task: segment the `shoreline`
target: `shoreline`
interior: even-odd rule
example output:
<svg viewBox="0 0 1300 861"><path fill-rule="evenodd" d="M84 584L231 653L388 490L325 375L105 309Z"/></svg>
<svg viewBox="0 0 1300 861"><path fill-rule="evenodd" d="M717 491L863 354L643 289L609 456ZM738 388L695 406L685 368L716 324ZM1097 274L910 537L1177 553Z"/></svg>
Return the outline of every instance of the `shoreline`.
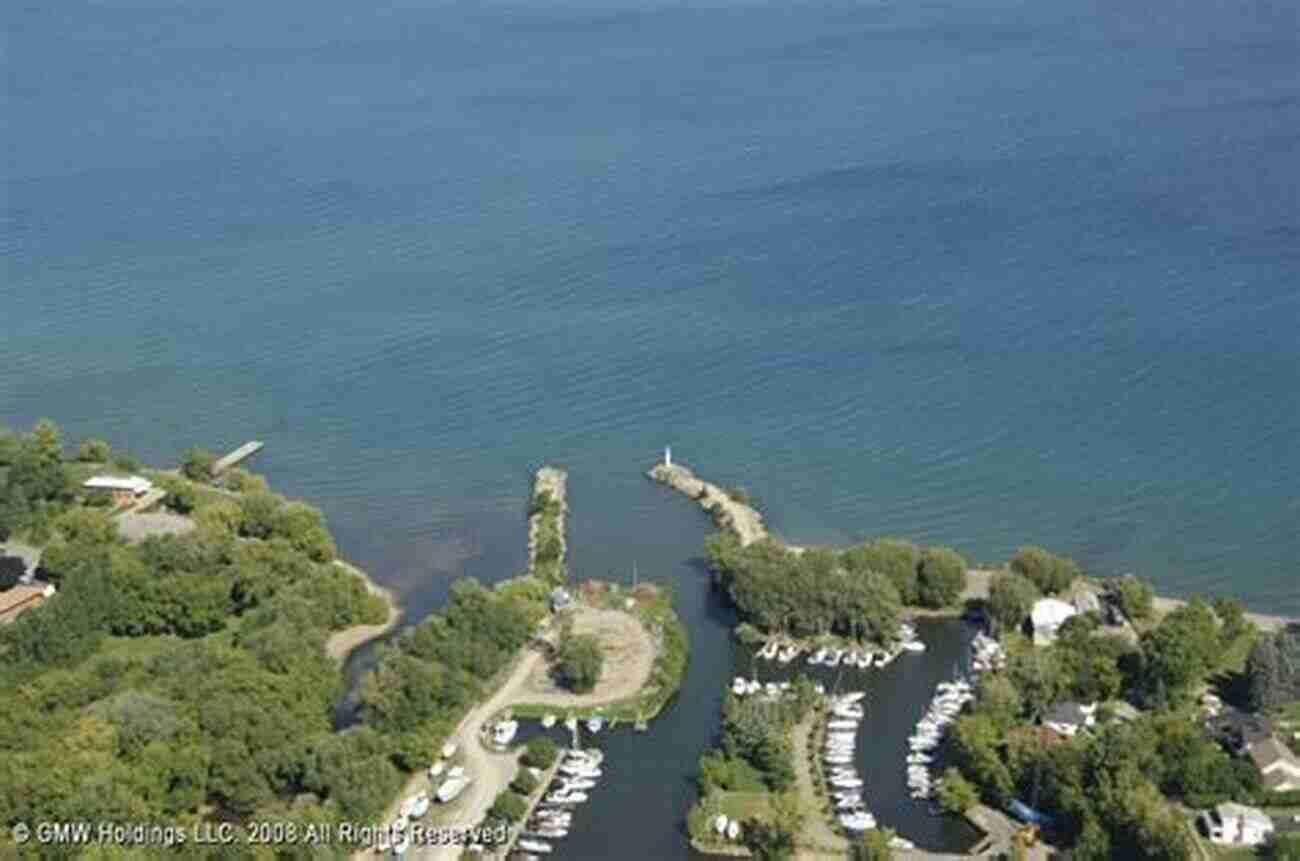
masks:
<svg viewBox="0 0 1300 861"><path fill-rule="evenodd" d="M340 664L345 663L352 653L363 646L383 636L395 628L402 616L402 608L392 591L375 583L366 572L354 565L340 558L332 563L359 578L369 593L383 599L388 609L388 614L384 623L355 625L335 632L326 640L325 649L327 655Z"/></svg>
<svg viewBox="0 0 1300 861"><path fill-rule="evenodd" d="M743 547L770 538L788 551L797 554L806 551L806 547L790 544L772 536L766 528L762 514L752 506L734 499L719 486L700 478L689 467L660 461L647 471L647 477L664 484L697 501L701 508L710 515L718 527L735 535ZM987 599L993 578L1004 569L967 568L967 584L960 595L956 606L936 609L905 607L906 614L916 617L939 618L955 618L963 615L969 602ZM1262 631L1272 633L1300 623L1300 617L1258 612L1247 610L1244 617ZM1153 596L1155 613L1160 617L1188 603L1190 599L1158 595ZM1087 577L1087 581L1096 588L1100 585L1097 578Z"/></svg>
<svg viewBox="0 0 1300 861"><path fill-rule="evenodd" d="M528 537L528 573L532 576L540 576L538 557L540 539L548 517L547 509L532 510L538 499L545 493L555 505L555 515L554 526L558 534L559 550L558 557L555 561L558 568L557 577L544 579L566 579L567 540L566 527L568 509L567 496L567 471L556 467L542 466L535 473L533 487L529 500Z"/></svg>

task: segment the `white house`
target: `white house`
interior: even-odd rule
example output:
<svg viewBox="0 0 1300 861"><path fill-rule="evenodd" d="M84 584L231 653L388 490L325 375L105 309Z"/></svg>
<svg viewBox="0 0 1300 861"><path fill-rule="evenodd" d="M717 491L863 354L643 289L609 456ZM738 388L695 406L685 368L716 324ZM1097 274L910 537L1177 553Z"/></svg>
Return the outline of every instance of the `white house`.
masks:
<svg viewBox="0 0 1300 861"><path fill-rule="evenodd" d="M1211 841L1220 845L1256 846L1264 842L1274 829L1274 824L1269 816L1259 809L1231 802L1224 802L1209 810L1203 811L1198 818Z"/></svg>
<svg viewBox="0 0 1300 861"><path fill-rule="evenodd" d="M149 480L139 476L129 476L125 477L100 475L92 477L83 483L83 488L91 492L111 495L115 502L119 504L128 503L145 495L154 487Z"/></svg>
<svg viewBox="0 0 1300 861"><path fill-rule="evenodd" d="M1043 598L1035 603L1030 614L1035 645L1047 645L1054 641L1061 625L1067 620L1077 614L1077 610L1070 604L1054 598Z"/></svg>
<svg viewBox="0 0 1300 861"><path fill-rule="evenodd" d="M1061 702L1048 709L1042 716L1042 724L1062 736L1073 737L1081 728L1093 726L1095 721L1096 704L1082 704L1075 702Z"/></svg>
<svg viewBox="0 0 1300 861"><path fill-rule="evenodd" d="M1284 792L1300 790L1300 760L1283 744L1273 735L1263 740L1250 743L1246 749L1259 772L1263 785L1272 792Z"/></svg>

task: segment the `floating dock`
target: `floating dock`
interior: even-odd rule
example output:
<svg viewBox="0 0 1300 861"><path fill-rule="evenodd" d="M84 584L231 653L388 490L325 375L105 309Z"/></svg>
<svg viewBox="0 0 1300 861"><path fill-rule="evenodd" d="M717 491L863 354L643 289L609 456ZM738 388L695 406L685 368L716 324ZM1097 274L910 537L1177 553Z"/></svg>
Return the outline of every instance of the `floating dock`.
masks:
<svg viewBox="0 0 1300 861"><path fill-rule="evenodd" d="M252 456L261 450L265 446L262 441L254 440L244 444L214 462L212 472L214 476L218 475Z"/></svg>

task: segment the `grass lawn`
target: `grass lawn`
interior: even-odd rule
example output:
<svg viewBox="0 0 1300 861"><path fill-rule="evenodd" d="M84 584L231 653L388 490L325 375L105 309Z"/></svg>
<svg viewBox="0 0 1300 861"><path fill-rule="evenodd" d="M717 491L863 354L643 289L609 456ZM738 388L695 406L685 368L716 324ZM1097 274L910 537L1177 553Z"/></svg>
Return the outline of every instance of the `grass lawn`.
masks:
<svg viewBox="0 0 1300 861"><path fill-rule="evenodd" d="M714 797L717 801L721 811L730 818L744 822L752 818L769 819L772 814L770 803L772 796L769 792L717 792Z"/></svg>

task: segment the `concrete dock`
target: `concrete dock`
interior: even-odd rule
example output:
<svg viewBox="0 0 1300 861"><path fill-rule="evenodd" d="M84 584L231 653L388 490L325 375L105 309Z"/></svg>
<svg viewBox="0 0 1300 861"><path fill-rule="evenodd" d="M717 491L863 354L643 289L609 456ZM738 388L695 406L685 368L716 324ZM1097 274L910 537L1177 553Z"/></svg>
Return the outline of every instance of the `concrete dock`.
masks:
<svg viewBox="0 0 1300 861"><path fill-rule="evenodd" d="M214 462L212 472L214 476L218 475L252 456L262 449L264 445L263 441L254 440L244 444Z"/></svg>

